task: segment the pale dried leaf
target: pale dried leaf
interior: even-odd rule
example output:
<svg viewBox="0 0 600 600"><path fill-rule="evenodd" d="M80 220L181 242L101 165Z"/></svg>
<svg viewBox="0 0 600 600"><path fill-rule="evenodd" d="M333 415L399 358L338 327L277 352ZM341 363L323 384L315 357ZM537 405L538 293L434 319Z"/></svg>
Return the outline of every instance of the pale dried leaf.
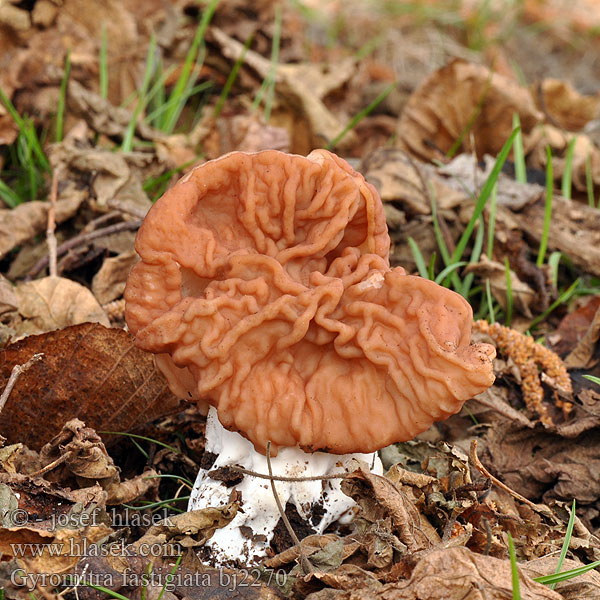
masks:
<svg viewBox="0 0 600 600"><path fill-rule="evenodd" d="M0 274L0 315L9 312L16 311L18 304L18 300L12 284L4 276Z"/></svg>
<svg viewBox="0 0 600 600"><path fill-rule="evenodd" d="M447 65L431 74L410 97L402 113L397 129L401 145L422 159L443 158L445 154L462 135L461 151L476 152L479 157L488 154L497 155L512 131L512 114L519 113L526 150L528 146L528 134L537 123L543 121L543 114L537 110L529 91L506 77L490 71L487 67L470 63L461 59L455 59ZM475 116L467 136L465 130ZM473 139L475 147L470 143Z"/></svg>
<svg viewBox="0 0 600 600"><path fill-rule="evenodd" d="M102 266L92 281L92 291L99 303L103 305L120 297L123 292L129 272L133 266L139 259L135 252L131 251L104 260Z"/></svg>
<svg viewBox="0 0 600 600"><path fill-rule="evenodd" d="M91 292L83 286L69 279L49 276L41 279L19 284L15 289L18 300L18 311L24 318L29 320L27 327L37 333L45 332L87 322L99 323L106 326L110 324L108 318Z"/></svg>
<svg viewBox="0 0 600 600"><path fill-rule="evenodd" d="M48 202L35 201L23 203L12 209L0 209L0 258L20 244L41 233L46 230L48 209L50 205ZM60 200L56 203L55 218L57 223L61 223L75 215L82 201L82 197L70 199Z"/></svg>

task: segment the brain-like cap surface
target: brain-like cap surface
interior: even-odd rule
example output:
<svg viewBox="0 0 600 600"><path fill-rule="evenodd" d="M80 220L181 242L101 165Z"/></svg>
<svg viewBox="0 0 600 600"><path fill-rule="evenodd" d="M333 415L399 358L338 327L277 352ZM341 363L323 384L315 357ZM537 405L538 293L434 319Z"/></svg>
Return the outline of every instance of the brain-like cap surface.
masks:
<svg viewBox="0 0 600 600"><path fill-rule="evenodd" d="M235 152L196 168L174 186L152 207L137 236L136 247L141 259L130 274L125 293L127 322L140 347L157 354L157 362L175 394L216 406L221 424L244 435L263 453L269 440L275 453L279 446L300 446L307 451L324 450L335 453L370 452L394 442L411 439L435 422L457 412L465 401L492 384L493 347L485 344L470 345L472 310L463 297L436 284L388 265L389 241L383 208L376 190L339 157L319 149L304 157L272 151L250 154Z"/></svg>

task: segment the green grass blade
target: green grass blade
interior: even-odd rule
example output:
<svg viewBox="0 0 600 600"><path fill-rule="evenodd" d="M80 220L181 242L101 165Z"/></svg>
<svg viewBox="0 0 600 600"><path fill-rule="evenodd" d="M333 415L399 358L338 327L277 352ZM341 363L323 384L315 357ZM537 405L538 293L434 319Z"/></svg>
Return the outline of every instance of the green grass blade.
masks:
<svg viewBox="0 0 600 600"><path fill-rule="evenodd" d="M408 237L408 243L410 248L413 255L414 260L420 275L424 278L429 279L427 267L423 256L417 243L412 237Z"/></svg>
<svg viewBox="0 0 600 600"><path fill-rule="evenodd" d="M466 261L460 261L447 266L435 277L435 282L439 284L447 277L453 272L459 268L468 264Z"/></svg>
<svg viewBox="0 0 600 600"><path fill-rule="evenodd" d="M69 48L66 55L63 77L61 81L56 118L56 142L61 142L64 134L64 117L66 102L67 87L71 69L70 50Z"/></svg>
<svg viewBox="0 0 600 600"><path fill-rule="evenodd" d="M600 385L600 377L598 377L590 375L583 375L583 377L596 384Z"/></svg>
<svg viewBox="0 0 600 600"><path fill-rule="evenodd" d="M563 254L559 251L555 251L550 254L548 260L548 264L550 271L551 282L554 288L558 288L558 274L559 264Z"/></svg>
<svg viewBox="0 0 600 600"><path fill-rule="evenodd" d="M573 530L574 527L575 517L576 502L574 498L573 500L571 512L568 523L564 541L562 546L561 551L557 565L556 574L560 574L566 555L568 551ZM550 587L553 591L557 582L552 582Z"/></svg>
<svg viewBox="0 0 600 600"><path fill-rule="evenodd" d="M370 114L389 94L393 90L396 85L395 81L388 86L366 107L354 116L343 129L325 148L329 150L333 150L345 136L350 131L364 118Z"/></svg>
<svg viewBox="0 0 600 600"><path fill-rule="evenodd" d="M164 584L156 600L162 600L164 593L171 582L174 578L177 570L183 558L183 554L179 555L175 564L173 568L170 573L166 576Z"/></svg>
<svg viewBox="0 0 600 600"><path fill-rule="evenodd" d="M129 598L121 594L103 586L99 586L83 581L81 583L86 586L104 593L110 597L114 598L117 600L130 600Z"/></svg>
<svg viewBox="0 0 600 600"><path fill-rule="evenodd" d="M49 172L51 169L48 161L44 153L38 137L32 123L29 127L29 121L19 115L18 112L8 97L0 87L0 100L3 104L15 122L21 134L27 138L28 142L40 165L43 169Z"/></svg>
<svg viewBox="0 0 600 600"><path fill-rule="evenodd" d="M588 200L588 204L591 208L595 207L594 186L592 174L591 161L591 154L588 154L586 158L585 165L586 187Z"/></svg>
<svg viewBox="0 0 600 600"><path fill-rule="evenodd" d="M148 99L147 94L150 83L155 66L156 35L152 34L149 44L142 87L139 93L138 100L130 121L128 125L122 142L121 149L124 152L130 152L133 147L133 140L138 118L145 107Z"/></svg>
<svg viewBox="0 0 600 600"><path fill-rule="evenodd" d="M490 260L492 260L495 235L496 210L497 204L497 182L493 186L490 197L489 216L488 236L487 245L487 255Z"/></svg>
<svg viewBox="0 0 600 600"><path fill-rule="evenodd" d="M109 82L108 65L108 39L106 26L103 22L101 32L101 43L99 51L99 93L102 98L107 99L108 97L108 86Z"/></svg>
<svg viewBox="0 0 600 600"><path fill-rule="evenodd" d="M427 271L428 279L433 280L435 279L435 267L436 261L437 255L436 257L436 252L434 251L431 256Z"/></svg>
<svg viewBox="0 0 600 600"><path fill-rule="evenodd" d="M491 194L492 190L498 179L499 174L509 153L515 139L520 130L515 128L498 155L494 165L480 192L473 214L462 235L452 255L452 263L461 259L468 242L470 238L476 222L479 218Z"/></svg>
<svg viewBox="0 0 600 600"><path fill-rule="evenodd" d="M483 91L465 126L452 146L446 153L447 158L452 158L460 148L464 139L472 128L474 124L481 112L484 103L490 88L494 71L491 69Z"/></svg>
<svg viewBox="0 0 600 600"><path fill-rule="evenodd" d="M572 183L572 174L574 150L576 139L575 135L569 142L567 148L565 160L565 165L562 179L561 192L564 197L568 199L571 199Z"/></svg>
<svg viewBox="0 0 600 600"><path fill-rule="evenodd" d="M491 287L490 280L486 278L486 286L485 286L487 306L488 310L488 320L491 325L495 322L495 314L493 304L493 297L491 291Z"/></svg>
<svg viewBox="0 0 600 600"><path fill-rule="evenodd" d="M189 487L192 488L194 484L193 482L183 476L171 474L155 474L157 475L152 475L141 478L144 479L152 479L156 478L163 479L174 479L183 483Z"/></svg>
<svg viewBox="0 0 600 600"><path fill-rule="evenodd" d="M0 197L5 204L11 208L13 208L22 203L22 201L18 194L15 193L5 182L0 179Z"/></svg>
<svg viewBox="0 0 600 600"><path fill-rule="evenodd" d="M160 105L153 111L147 115L146 120L151 123L152 123L158 120L160 122L160 117L166 115L174 103L180 103L182 107L184 106L189 97L202 91L209 89L213 86L213 82L208 81L199 84L185 91L183 95L179 98L177 100L170 98L164 103ZM159 128L166 132L170 132L167 125L164 125ZM181 114L179 110L178 115Z"/></svg>
<svg viewBox="0 0 600 600"><path fill-rule="evenodd" d="M160 507L167 505L172 502L185 501L189 500L190 496L179 496L181 497L166 499L168 500L161 500L156 502L152 502L138 506L131 505L123 503L120 505L124 507L135 510L142 510Z"/></svg>
<svg viewBox="0 0 600 600"><path fill-rule="evenodd" d="M505 324L508 328L510 325L512 320L513 304L512 283L510 266L507 256L504 260L505 264L505 272L506 282L507 290L506 288L507 299L506 313L505 320Z"/></svg>
<svg viewBox="0 0 600 600"><path fill-rule="evenodd" d="M478 262L480 258L483 246L485 231L485 222L482 214L480 220L472 250L469 264L474 264ZM471 288L474 278L474 273L468 273L465 277L463 281L461 294L466 298L469 297Z"/></svg>
<svg viewBox="0 0 600 600"><path fill-rule="evenodd" d="M178 449L165 443L155 439L140 435L126 432L106 431L98 431L98 433L105 434L114 435L118 435L146 441L168 449L177 454L180 453Z"/></svg>
<svg viewBox="0 0 600 600"><path fill-rule="evenodd" d="M515 180L520 183L527 183L526 168L524 154L523 139L520 124L519 114L515 112L513 115L513 129L519 129L519 132L515 138L513 150L514 154L515 174Z"/></svg>
<svg viewBox="0 0 600 600"><path fill-rule="evenodd" d="M511 566L512 588L512 592L513 600L521 600L519 575L513 539L509 531L508 534L508 542L510 562Z"/></svg>
<svg viewBox="0 0 600 600"><path fill-rule="evenodd" d="M274 99L276 70L279 59L280 44L282 20L282 12L281 7L278 3L275 7L275 21L272 45L271 62L269 73L269 83L265 103L264 119L266 124L269 122Z"/></svg>
<svg viewBox="0 0 600 600"><path fill-rule="evenodd" d="M183 106L181 100L188 85L192 74L193 69L200 55L199 49L204 39L205 33L220 0L211 0L204 10L201 21L196 31L194 38L186 56L180 75L170 95L170 100L173 99L173 103L165 116L165 124L164 131L169 133L173 131Z"/></svg>
<svg viewBox="0 0 600 600"><path fill-rule="evenodd" d="M567 302L575 292L581 280L580 278L579 278L568 287L544 312L531 321L529 328L532 329L541 322L552 312L559 306L563 303Z"/></svg>
<svg viewBox="0 0 600 600"><path fill-rule="evenodd" d="M571 570L565 571L559 574L555 574L534 578L534 581L544 584L560 583L560 582L569 580L586 573L596 568L600 567L600 560Z"/></svg>
<svg viewBox="0 0 600 600"><path fill-rule="evenodd" d="M240 55L234 64L232 69L229 74L227 79L215 106L212 117L217 118L221 112L232 87L236 79L240 69L244 61L246 53L250 46L254 38L254 34L251 34L247 39L244 45L244 47Z"/></svg>
<svg viewBox="0 0 600 600"><path fill-rule="evenodd" d="M536 263L539 268L543 265L547 248L550 226L552 210L553 190L553 172L552 155L550 146L547 146L546 190L545 209L543 230Z"/></svg>

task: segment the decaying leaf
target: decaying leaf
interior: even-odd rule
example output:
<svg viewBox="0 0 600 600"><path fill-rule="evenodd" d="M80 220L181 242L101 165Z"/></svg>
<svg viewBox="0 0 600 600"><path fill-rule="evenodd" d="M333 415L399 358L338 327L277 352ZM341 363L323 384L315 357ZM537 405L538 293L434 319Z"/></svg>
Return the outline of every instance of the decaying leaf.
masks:
<svg viewBox="0 0 600 600"><path fill-rule="evenodd" d="M486 463L492 465L499 478L512 489L530 499L548 501L557 499L569 502L574 498L583 504L597 501L600 496L600 442L596 429L591 429L572 439L559 437L539 428L533 430L519 427L513 424L504 424L496 427L488 432L484 457Z"/></svg>
<svg viewBox="0 0 600 600"><path fill-rule="evenodd" d="M565 359L565 365L569 368L589 368L596 349L597 344L600 337L600 307L598 307L588 328L575 347Z"/></svg>
<svg viewBox="0 0 600 600"><path fill-rule="evenodd" d="M533 86L532 94L539 109L546 112L548 117L557 125L567 131L575 132L581 130L588 122L600 117L600 95L586 96L579 93L569 82L551 78L546 78L540 83Z"/></svg>
<svg viewBox="0 0 600 600"><path fill-rule="evenodd" d="M129 272L134 265L139 259L137 254L133 251L120 254L115 257L106 258L103 262L102 266L92 280L92 292L100 304L105 304L120 297L123 292Z"/></svg>
<svg viewBox="0 0 600 600"><path fill-rule="evenodd" d="M477 275L484 281L489 281L491 293L505 311L508 303L508 285L506 269L505 265L498 262L489 260L486 255L482 255L480 261L476 263L471 263L465 267L465 273L473 273ZM514 308L526 317L531 319L532 315L530 307L536 296L534 290L521 280L514 271L510 270L511 295Z"/></svg>
<svg viewBox="0 0 600 600"><path fill-rule="evenodd" d="M0 259L15 247L46 230L47 224L48 209L51 204L47 202L34 201L23 203L12 209L0 209ZM82 201L82 197L65 200L58 200L56 204L55 217L57 223L63 222L76 214Z"/></svg>
<svg viewBox="0 0 600 600"><path fill-rule="evenodd" d="M18 309L21 316L27 320L19 326L19 332L24 333L41 333L87 322L94 322L109 327L109 320L89 289L74 281L66 278L49 276L41 279L19 284L15 289L18 300Z"/></svg>
<svg viewBox="0 0 600 600"><path fill-rule="evenodd" d="M489 598L496 600L513 600L511 569L510 561L476 554L463 547L431 551L421 555L408 580L376 586L358 587L346 591L325 589L307 596L306 600L481 600ZM548 587L535 582L520 569L520 590L522 600L561 600L562 596Z"/></svg>
<svg viewBox="0 0 600 600"><path fill-rule="evenodd" d="M343 492L353 498L362 509L361 518L370 523L381 524L386 518L390 519L390 531L412 552L431 547L431 543L425 533L421 528L419 514L416 508L410 500L391 480L373 474L362 469L358 469L345 477L341 484Z"/></svg>
<svg viewBox="0 0 600 600"><path fill-rule="evenodd" d="M31 336L10 345L0 354L0 389L4 388L13 366L24 363L36 353L43 352L45 356L20 377L0 415L0 432L4 433L10 443L18 441L38 449L55 435L69 419L77 417L96 430L128 431L159 416L175 412L181 403L169 391L163 377L156 371L152 356L136 348L129 333L119 329L109 329L97 324L86 323L46 334Z"/></svg>
<svg viewBox="0 0 600 600"><path fill-rule="evenodd" d="M13 287L9 280L2 275L0 275L0 316L6 313L16 311L18 306L18 300Z"/></svg>
<svg viewBox="0 0 600 600"><path fill-rule="evenodd" d="M600 597L600 575L596 570L592 570L575 578L558 583L555 589L566 600L595 600ZM533 578L556 573L559 559L555 554L530 561L521 565L522 570L530 577ZM576 560L566 558L562 564L561 571L566 571L582 567L585 565Z"/></svg>
<svg viewBox="0 0 600 600"><path fill-rule="evenodd" d="M327 65L305 64L277 64L275 71L275 83L278 94L294 107L300 110L301 116L309 122L314 144L320 145L335 138L345 126L345 122L338 119L326 106L323 99L327 94L340 87L353 75L355 68L354 58L338 63L331 69ZM244 45L215 27L211 29L213 37L221 47L224 55L235 62L244 52ZM249 49L245 54L244 62L257 72L262 80L271 73L271 62ZM355 132L351 131L339 142L338 147L348 147L357 141Z"/></svg>
<svg viewBox="0 0 600 600"><path fill-rule="evenodd" d="M485 154L497 155L512 131L512 114L519 113L526 149L528 145L528 134L537 123L543 121L543 114L538 111L528 90L507 77L492 72L486 67L474 64L461 59L455 59L447 65L431 74L418 88L409 99L403 111L398 126L398 133L402 146L423 159L441 159L457 140L461 140L460 150L468 153L475 152L480 158ZM475 142L472 148L471 139Z"/></svg>

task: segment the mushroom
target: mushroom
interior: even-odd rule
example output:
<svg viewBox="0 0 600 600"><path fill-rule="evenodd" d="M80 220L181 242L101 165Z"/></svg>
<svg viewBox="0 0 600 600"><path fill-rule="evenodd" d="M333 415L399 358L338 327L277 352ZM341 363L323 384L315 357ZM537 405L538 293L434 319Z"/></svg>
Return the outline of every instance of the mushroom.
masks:
<svg viewBox="0 0 600 600"><path fill-rule="evenodd" d="M135 247L141 259L129 276L125 293L127 323L139 347L153 353L173 392L207 409L206 450L218 456L211 468L235 466L266 474L266 451L269 444L274 475L302 477L338 473L355 457L381 472L376 451L392 443L412 439L435 422L459 411L465 401L493 384L493 346L471 343L472 309L460 295L389 264L389 240L382 203L374 187L339 157L322 149L303 157L270 150L252 154L234 152L195 168L160 198L148 214L138 234ZM242 508L228 526L216 532L209 542L217 564L249 563L264 555L280 517L268 480L246 475L237 486ZM276 487L283 504L289 499L319 533L354 506L340 490L339 480L320 481L277 481ZM190 510L228 502L233 490L202 469L191 494Z"/></svg>

